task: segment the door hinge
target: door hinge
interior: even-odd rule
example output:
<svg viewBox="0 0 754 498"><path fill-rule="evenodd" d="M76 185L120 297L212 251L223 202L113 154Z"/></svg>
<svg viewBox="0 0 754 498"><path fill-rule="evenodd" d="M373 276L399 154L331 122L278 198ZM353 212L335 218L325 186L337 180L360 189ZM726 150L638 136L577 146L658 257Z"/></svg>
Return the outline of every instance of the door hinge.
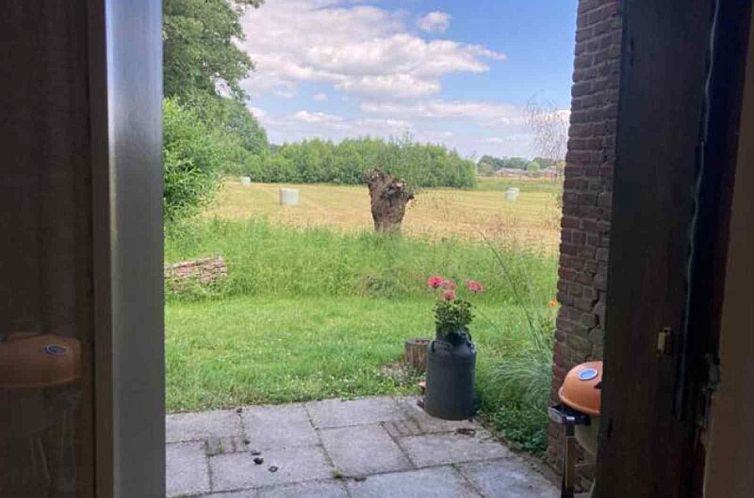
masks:
<svg viewBox="0 0 754 498"><path fill-rule="evenodd" d="M719 360L711 355L707 355L705 359L707 364L707 377L706 381L701 387L702 392L701 401L702 404L698 420L698 425L705 429L709 426L712 402L712 398L714 394L718 389L721 378L721 373Z"/></svg>

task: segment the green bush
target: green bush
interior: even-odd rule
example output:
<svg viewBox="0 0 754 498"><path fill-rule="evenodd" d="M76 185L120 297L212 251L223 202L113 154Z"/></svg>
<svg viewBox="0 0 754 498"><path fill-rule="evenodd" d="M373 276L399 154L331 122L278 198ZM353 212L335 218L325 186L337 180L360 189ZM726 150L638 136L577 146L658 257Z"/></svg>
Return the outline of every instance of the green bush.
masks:
<svg viewBox="0 0 754 498"><path fill-rule="evenodd" d="M218 165L218 169L224 174L237 176L246 174L249 162L269 151L266 132L244 104L238 101L203 92L195 91L186 93L179 98L171 98L172 103L191 113L195 119L199 120L207 135L211 137L221 151L222 159Z"/></svg>
<svg viewBox="0 0 754 498"><path fill-rule="evenodd" d="M223 147L223 141L200 120L197 113L172 99L166 99L163 104L163 154L164 176L164 211L166 220L172 222L195 214L211 197L216 188L219 178L219 168L226 158L226 152Z"/></svg>
<svg viewBox="0 0 754 498"><path fill-rule="evenodd" d="M538 177L541 176L541 167L539 163L535 161L532 161L527 165L526 170L530 176L534 177Z"/></svg>

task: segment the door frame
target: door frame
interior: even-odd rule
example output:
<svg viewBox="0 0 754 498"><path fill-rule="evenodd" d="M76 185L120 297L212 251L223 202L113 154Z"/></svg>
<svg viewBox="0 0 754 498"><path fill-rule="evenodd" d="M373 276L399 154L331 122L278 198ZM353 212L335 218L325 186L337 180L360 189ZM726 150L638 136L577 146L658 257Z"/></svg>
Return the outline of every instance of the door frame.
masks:
<svg viewBox="0 0 754 498"><path fill-rule="evenodd" d="M92 239L94 311L95 487L97 497L159 497L165 494L165 402L162 190L162 17L160 0L87 0L92 172Z"/></svg>

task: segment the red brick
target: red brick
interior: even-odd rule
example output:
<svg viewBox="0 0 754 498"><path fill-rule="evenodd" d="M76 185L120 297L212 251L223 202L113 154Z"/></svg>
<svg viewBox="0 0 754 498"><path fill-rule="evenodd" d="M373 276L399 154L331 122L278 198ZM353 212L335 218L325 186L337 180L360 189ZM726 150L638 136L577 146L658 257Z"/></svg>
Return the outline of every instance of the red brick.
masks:
<svg viewBox="0 0 754 498"><path fill-rule="evenodd" d="M579 228L580 226L580 222L577 218L564 216L561 220L561 226L564 228Z"/></svg>

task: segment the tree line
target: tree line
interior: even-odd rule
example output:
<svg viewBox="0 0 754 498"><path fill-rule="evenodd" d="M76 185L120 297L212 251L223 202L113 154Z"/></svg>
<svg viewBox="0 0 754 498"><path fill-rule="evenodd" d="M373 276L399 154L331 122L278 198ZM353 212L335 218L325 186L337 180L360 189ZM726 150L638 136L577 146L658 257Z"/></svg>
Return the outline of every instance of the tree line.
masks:
<svg viewBox="0 0 754 498"><path fill-rule="evenodd" d="M475 164L471 161L461 158L458 153L441 145L417 143L409 136L387 140L368 137L346 139L338 143L319 139L313 139L271 147L262 153L250 157L243 163L227 163L225 173L250 177L253 181L271 183L281 182L306 183L363 184L365 172L377 168L403 179L413 187L443 187L468 188L476 185Z"/></svg>
<svg viewBox="0 0 754 498"><path fill-rule="evenodd" d="M535 157L532 161L521 157L505 157L501 158L485 155L479 161L477 165L479 175L484 176L492 176L498 171L504 169L516 169L526 171L531 174L537 174L543 169L558 165L559 161L553 159L542 157Z"/></svg>

